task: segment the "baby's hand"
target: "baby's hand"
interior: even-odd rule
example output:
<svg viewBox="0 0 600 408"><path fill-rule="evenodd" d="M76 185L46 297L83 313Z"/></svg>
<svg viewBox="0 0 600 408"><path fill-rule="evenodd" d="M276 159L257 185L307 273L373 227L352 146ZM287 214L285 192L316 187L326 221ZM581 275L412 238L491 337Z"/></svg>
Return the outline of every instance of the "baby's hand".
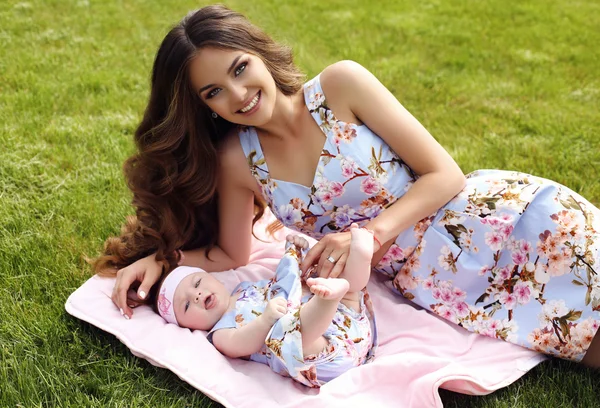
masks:
<svg viewBox="0 0 600 408"><path fill-rule="evenodd" d="M269 301L262 315L270 325L272 325L287 313L287 300L282 297L277 297Z"/></svg>
<svg viewBox="0 0 600 408"><path fill-rule="evenodd" d="M299 248L304 249L308 249L309 245L309 242L303 237L299 235L290 234L286 236L286 240L291 243L292 243Z"/></svg>

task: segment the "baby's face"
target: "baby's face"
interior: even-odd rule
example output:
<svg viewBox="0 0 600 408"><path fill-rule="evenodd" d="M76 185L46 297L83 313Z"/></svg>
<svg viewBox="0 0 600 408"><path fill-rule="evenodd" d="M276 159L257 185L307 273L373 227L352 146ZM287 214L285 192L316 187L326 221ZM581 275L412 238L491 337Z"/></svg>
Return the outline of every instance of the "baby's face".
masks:
<svg viewBox="0 0 600 408"><path fill-rule="evenodd" d="M210 330L224 314L227 310L229 306L230 294L222 284L208 273L204 272L199 272L187 276L180 282L175 291L173 298L173 308L178 324L182 327L193 329Z"/></svg>

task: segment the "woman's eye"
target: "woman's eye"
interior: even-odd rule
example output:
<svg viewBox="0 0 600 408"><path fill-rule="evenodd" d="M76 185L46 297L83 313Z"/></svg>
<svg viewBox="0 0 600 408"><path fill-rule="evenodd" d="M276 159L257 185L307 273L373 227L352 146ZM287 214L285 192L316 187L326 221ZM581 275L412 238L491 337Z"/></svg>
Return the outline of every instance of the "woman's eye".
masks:
<svg viewBox="0 0 600 408"><path fill-rule="evenodd" d="M235 75L236 77L240 75L245 69L247 65L246 61L237 67L235 71Z"/></svg>
<svg viewBox="0 0 600 408"><path fill-rule="evenodd" d="M207 99L209 99L215 96L219 93L221 89L219 88L215 88L208 92L207 95Z"/></svg>

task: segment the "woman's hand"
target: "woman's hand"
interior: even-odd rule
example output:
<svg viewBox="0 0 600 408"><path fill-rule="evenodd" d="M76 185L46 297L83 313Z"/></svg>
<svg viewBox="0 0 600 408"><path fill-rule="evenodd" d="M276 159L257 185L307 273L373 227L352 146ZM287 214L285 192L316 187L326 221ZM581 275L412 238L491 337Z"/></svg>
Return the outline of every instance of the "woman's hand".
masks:
<svg viewBox="0 0 600 408"><path fill-rule="evenodd" d="M301 265L302 275L306 274L309 268L319 261L316 269L319 277L328 278L336 278L341 274L345 267L350 248L351 238L350 230L345 232L331 233L326 235L308 251Z"/></svg>
<svg viewBox="0 0 600 408"><path fill-rule="evenodd" d="M151 288L161 277L163 269L163 262L156 262L155 255L157 254L153 254L141 259L126 267L117 271L117 278L112 295L112 300L119 309L122 315L127 319L131 318L133 311L130 306L135 306L140 303L134 299L128 299L128 291L135 282L141 282L137 290L137 297L140 299L145 299Z"/></svg>

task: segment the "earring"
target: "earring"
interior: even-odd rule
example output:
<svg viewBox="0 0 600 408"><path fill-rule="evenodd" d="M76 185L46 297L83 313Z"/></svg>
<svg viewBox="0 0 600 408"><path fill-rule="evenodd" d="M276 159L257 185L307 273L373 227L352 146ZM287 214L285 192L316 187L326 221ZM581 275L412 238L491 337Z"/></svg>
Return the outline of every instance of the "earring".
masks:
<svg viewBox="0 0 600 408"><path fill-rule="evenodd" d="M218 114L217 114L214 112L213 111L211 115L213 119L214 119L218 118Z"/></svg>

